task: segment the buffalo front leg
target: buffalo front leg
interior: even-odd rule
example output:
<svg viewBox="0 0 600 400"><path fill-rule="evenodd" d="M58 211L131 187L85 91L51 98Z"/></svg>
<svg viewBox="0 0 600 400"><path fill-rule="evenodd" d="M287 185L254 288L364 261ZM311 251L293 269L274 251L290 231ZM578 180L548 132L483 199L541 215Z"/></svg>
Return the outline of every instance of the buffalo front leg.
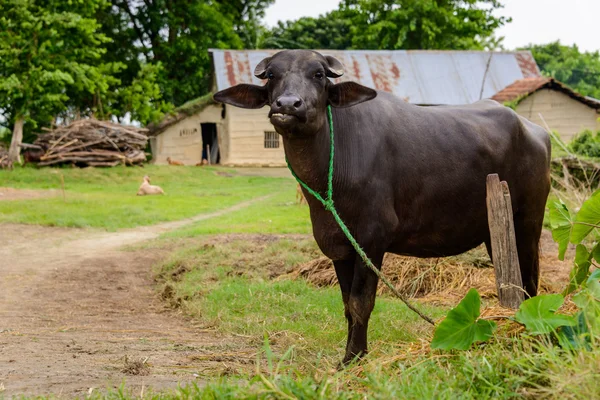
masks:
<svg viewBox="0 0 600 400"><path fill-rule="evenodd" d="M348 326L348 332L346 348L346 354L348 351L348 346L350 342L353 323L352 316L349 309L349 300L354 274L354 260L349 261L347 260L338 260L333 262L338 281L340 286L344 307L344 311Z"/></svg>
<svg viewBox="0 0 600 400"><path fill-rule="evenodd" d="M348 302L348 307L352 323L349 338L343 363L346 364L356 358L360 358L367 353L367 335L369 318L374 307L378 280L378 276L368 268L358 255L354 265L354 276ZM375 266L380 270L383 254L371 259Z"/></svg>

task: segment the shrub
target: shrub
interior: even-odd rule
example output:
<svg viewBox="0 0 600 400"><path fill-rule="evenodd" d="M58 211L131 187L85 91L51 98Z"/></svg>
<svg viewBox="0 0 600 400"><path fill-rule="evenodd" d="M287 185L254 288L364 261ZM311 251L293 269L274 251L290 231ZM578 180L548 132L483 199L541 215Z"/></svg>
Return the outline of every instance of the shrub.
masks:
<svg viewBox="0 0 600 400"><path fill-rule="evenodd" d="M591 130L585 130L580 133L573 139L569 145L569 148L576 154L591 157L600 157L600 131L598 131L594 134Z"/></svg>

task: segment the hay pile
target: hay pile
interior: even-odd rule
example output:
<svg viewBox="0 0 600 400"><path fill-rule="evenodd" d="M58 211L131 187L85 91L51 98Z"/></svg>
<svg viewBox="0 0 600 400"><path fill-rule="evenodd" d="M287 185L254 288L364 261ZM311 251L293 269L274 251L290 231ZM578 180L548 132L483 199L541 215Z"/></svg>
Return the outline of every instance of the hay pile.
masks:
<svg viewBox="0 0 600 400"><path fill-rule="evenodd" d="M120 164L127 165L141 164L146 161L145 149L148 141L147 129L133 127L92 119L82 119L74 122L67 126L62 126L43 134L39 135L34 144L38 149L42 150L39 155L39 160L38 166L45 166L68 163L79 166L112 167Z"/></svg>
<svg viewBox="0 0 600 400"><path fill-rule="evenodd" d="M411 298L418 298L431 303L444 305L455 304L472 288L476 288L483 298L496 298L497 294L494 269L483 246L458 256L443 258L432 258L424 259L387 254L384 259L382 271L391 283L404 295ZM318 286L330 286L337 285L337 280L332 262L327 257L322 257L301 265L287 277L303 278ZM555 289L542 279L541 286L541 291L551 291ZM381 281L378 288L378 294L391 292Z"/></svg>

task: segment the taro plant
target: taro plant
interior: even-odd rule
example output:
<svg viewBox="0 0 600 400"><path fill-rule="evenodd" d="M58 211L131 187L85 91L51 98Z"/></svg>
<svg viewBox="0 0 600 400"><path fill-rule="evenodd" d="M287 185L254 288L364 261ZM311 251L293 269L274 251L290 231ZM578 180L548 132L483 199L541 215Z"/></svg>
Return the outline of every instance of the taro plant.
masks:
<svg viewBox="0 0 600 400"><path fill-rule="evenodd" d="M569 281L562 294L539 295L523 302L514 316L508 318L525 326L526 331L531 335L550 335L565 349L590 349L595 346L600 338L600 261L600 243L597 231L600 226L600 190L596 190L582 205L578 213L572 213L563 202L555 202L550 207L550 221L553 239L559 244L559 259L563 260L569 244L576 245L574 262ZM480 297L475 289L471 289L460 303L448 313L446 317L436 328L431 347L446 350L453 349L466 350L474 343L487 341L492 337L496 324L480 317ZM568 295L572 295L572 300L579 310L573 315L565 315L557 312Z"/></svg>

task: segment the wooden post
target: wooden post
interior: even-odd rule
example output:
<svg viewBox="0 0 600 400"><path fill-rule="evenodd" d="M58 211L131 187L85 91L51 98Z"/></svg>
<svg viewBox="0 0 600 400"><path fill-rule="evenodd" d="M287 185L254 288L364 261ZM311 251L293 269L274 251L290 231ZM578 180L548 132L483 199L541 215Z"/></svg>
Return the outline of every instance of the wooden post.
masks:
<svg viewBox="0 0 600 400"><path fill-rule="evenodd" d="M524 299L524 294L517 250L511 201L508 185L505 181L500 182L498 174L489 174L486 179L487 189L487 194L486 198L489 228L491 241L493 263L495 270L498 295L501 306L517 309Z"/></svg>
<svg viewBox="0 0 600 400"><path fill-rule="evenodd" d="M206 145L207 153L207 157L208 165L211 165L211 158L210 149L210 145Z"/></svg>

